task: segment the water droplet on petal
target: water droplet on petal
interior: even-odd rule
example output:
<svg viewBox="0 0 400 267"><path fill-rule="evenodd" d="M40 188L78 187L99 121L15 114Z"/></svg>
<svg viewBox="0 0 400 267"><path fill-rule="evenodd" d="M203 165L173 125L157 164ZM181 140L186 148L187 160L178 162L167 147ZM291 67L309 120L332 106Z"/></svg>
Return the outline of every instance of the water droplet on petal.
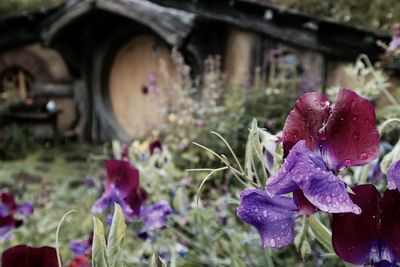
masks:
<svg viewBox="0 0 400 267"><path fill-rule="evenodd" d="M270 242L271 247L275 247L276 243L274 239L271 239Z"/></svg>
<svg viewBox="0 0 400 267"><path fill-rule="evenodd" d="M354 108L356 103L355 103L354 99L352 102L351 100L351 106L350 104L351 108Z"/></svg>
<svg viewBox="0 0 400 267"><path fill-rule="evenodd" d="M340 117L340 122L343 123L344 123L345 118L344 117Z"/></svg>
<svg viewBox="0 0 400 267"><path fill-rule="evenodd" d="M360 136L356 133L352 135L354 136L353 137L354 139L358 139L359 137Z"/></svg>
<svg viewBox="0 0 400 267"><path fill-rule="evenodd" d="M350 159L346 159L345 161L344 159L344 165L345 167L349 167L353 164L352 163Z"/></svg>
<svg viewBox="0 0 400 267"><path fill-rule="evenodd" d="M368 157L367 153L361 153L359 156L360 159L363 160L367 159Z"/></svg>
<svg viewBox="0 0 400 267"><path fill-rule="evenodd" d="M358 120L358 116L356 115L355 114L352 118L353 121L357 121Z"/></svg>
<svg viewBox="0 0 400 267"><path fill-rule="evenodd" d="M320 104L321 107L325 107L329 106L330 102L329 104L329 101L321 101Z"/></svg>

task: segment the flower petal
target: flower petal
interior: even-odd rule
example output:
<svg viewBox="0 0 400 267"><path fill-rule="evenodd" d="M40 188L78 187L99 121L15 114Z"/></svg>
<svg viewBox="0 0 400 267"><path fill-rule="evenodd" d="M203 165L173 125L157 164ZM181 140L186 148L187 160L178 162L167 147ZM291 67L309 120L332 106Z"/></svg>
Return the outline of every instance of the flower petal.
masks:
<svg viewBox="0 0 400 267"><path fill-rule="evenodd" d="M17 207L14 196L9 192L2 192L0 195L1 200L0 202L6 206L7 206L10 211L15 211L16 207Z"/></svg>
<svg viewBox="0 0 400 267"><path fill-rule="evenodd" d="M323 159L309 150L306 146L306 142L302 140L293 147L283 166L277 175L269 180L267 185L268 191L272 194L280 194L289 192L294 183L302 190L304 195L312 205L325 212L334 213L348 212L361 213L360 209L351 200L347 192L345 183L338 177L326 169Z"/></svg>
<svg viewBox="0 0 400 267"><path fill-rule="evenodd" d="M300 140L305 140L308 148L314 150L318 145L325 137L319 135L319 131L323 126L329 115L330 109L327 97L321 93L314 92L310 93L307 93L299 97L299 98L296 102L294 109L290 112L285 122L283 133L283 138L284 158L288 155L291 148Z"/></svg>
<svg viewBox="0 0 400 267"><path fill-rule="evenodd" d="M81 257L87 254L90 254L91 250L91 247L88 241L86 240L72 240L69 245L70 249L74 256L75 257Z"/></svg>
<svg viewBox="0 0 400 267"><path fill-rule="evenodd" d="M364 165L377 158L379 151L379 133L376 126L375 110L371 102L367 99L360 96L354 92L348 89L340 89L337 100L332 106L332 112L327 122L326 131L327 138L326 141L329 158L329 168L338 170L343 167L358 166Z"/></svg>
<svg viewBox="0 0 400 267"><path fill-rule="evenodd" d="M332 227L332 241L333 247L337 255L343 260L356 265L364 265L370 263L371 259L378 263L380 259L379 254L379 230L380 212L382 204L382 199L380 194L374 185L367 184L365 185L360 185L353 188L355 195L349 195L354 202L354 203L361 207L362 213L358 215L350 213L333 214Z"/></svg>
<svg viewBox="0 0 400 267"><path fill-rule="evenodd" d="M286 246L293 242L294 224L294 220L297 214L297 209L292 199L287 197L278 196L274 197L270 197L266 191L255 189L246 189L240 193L241 203L237 210L238 217L243 221L255 227L259 233L264 247L269 247L278 248Z"/></svg>
<svg viewBox="0 0 400 267"><path fill-rule="evenodd" d="M164 201L161 201L157 203L143 208L140 212L140 217L143 221L145 225L146 229L150 230L163 228L166 224L168 217L169 214L173 211L168 202Z"/></svg>
<svg viewBox="0 0 400 267"><path fill-rule="evenodd" d="M127 217L128 220L131 220L139 216L141 207L144 202L145 202L147 198L147 194L143 189L139 188L137 189L132 191L124 200L127 204L130 210L126 215L124 211L124 213Z"/></svg>
<svg viewBox="0 0 400 267"><path fill-rule="evenodd" d="M400 261L400 194L398 190L386 190L384 194L383 200L382 221L382 255L386 257L384 259L394 262Z"/></svg>
<svg viewBox="0 0 400 267"><path fill-rule="evenodd" d="M133 166L129 162L120 160L108 160L106 163L107 174L106 185L106 191L113 187L120 191L122 197L124 197L130 193L133 190L139 187L139 171Z"/></svg>
<svg viewBox="0 0 400 267"><path fill-rule="evenodd" d="M28 216L33 214L34 209L33 206L32 202L25 202L20 205L17 206L16 211L18 213L22 215Z"/></svg>
<svg viewBox="0 0 400 267"><path fill-rule="evenodd" d="M387 172L387 188L390 189L396 189L400 190L400 160L397 160L391 164Z"/></svg>
<svg viewBox="0 0 400 267"><path fill-rule="evenodd" d="M293 199L299 211L299 215L300 214L304 216L309 216L313 214L319 210L311 203L308 200L304 195L304 193L300 189L293 192Z"/></svg>
<svg viewBox="0 0 400 267"><path fill-rule="evenodd" d="M18 245L5 250L2 254L2 267L58 267L57 255L55 248L46 246L38 248L33 248L26 245Z"/></svg>

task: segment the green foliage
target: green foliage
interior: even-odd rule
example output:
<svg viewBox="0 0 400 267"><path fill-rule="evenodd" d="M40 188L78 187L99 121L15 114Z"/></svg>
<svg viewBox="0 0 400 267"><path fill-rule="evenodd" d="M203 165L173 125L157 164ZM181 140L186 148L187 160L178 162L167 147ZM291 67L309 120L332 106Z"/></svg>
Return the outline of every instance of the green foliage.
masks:
<svg viewBox="0 0 400 267"><path fill-rule="evenodd" d="M125 219L121 207L117 204L115 204L113 218L107 244L106 245L104 227L101 221L94 216L94 233L93 237L92 258L92 267L123 267L122 252L122 242L125 236L126 232L126 228Z"/></svg>
<svg viewBox="0 0 400 267"><path fill-rule="evenodd" d="M64 2L66 0L3 0L1 1L0 2L0 17L7 17L14 16L31 12L44 10L55 6L60 4Z"/></svg>
<svg viewBox="0 0 400 267"><path fill-rule="evenodd" d="M391 28L392 23L400 20L400 3L396 0L374 0L370 1L348 0L326 0L322 1L318 0L305 0L301 1L295 0L259 0L257 1L272 3L281 6L285 8L297 10L313 16L326 18L335 21L352 25L358 27L370 28L376 30L389 32Z"/></svg>

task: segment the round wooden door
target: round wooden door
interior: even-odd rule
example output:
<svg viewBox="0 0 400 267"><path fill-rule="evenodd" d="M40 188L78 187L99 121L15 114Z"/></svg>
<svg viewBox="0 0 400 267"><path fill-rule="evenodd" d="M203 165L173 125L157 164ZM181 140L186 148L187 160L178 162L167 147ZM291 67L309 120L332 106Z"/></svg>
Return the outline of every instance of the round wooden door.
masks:
<svg viewBox="0 0 400 267"><path fill-rule="evenodd" d="M119 123L131 137L138 138L144 137L154 129L158 129L163 120L161 112L166 106L170 98L168 92L178 78L176 67L170 55L170 51L166 45L152 35L141 35L131 39L125 44L121 48L117 53L112 64L109 81L110 98L113 111Z"/></svg>

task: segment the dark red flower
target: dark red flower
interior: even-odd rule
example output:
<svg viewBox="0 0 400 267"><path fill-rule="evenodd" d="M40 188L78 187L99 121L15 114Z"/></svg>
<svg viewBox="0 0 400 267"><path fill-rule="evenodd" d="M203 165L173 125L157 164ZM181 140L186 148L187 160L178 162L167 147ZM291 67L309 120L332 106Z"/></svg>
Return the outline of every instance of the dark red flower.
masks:
<svg viewBox="0 0 400 267"><path fill-rule="evenodd" d="M366 165L378 156L379 148L379 135L376 125L374 107L370 101L347 89L341 89L335 102L330 106L327 97L320 93L306 93L297 100L294 108L287 117L283 132L283 142L285 162L279 172L268 180L267 189L271 195L278 195L301 190L307 202L308 209L305 213L312 213L311 204L320 210L331 213L339 213L348 212L361 213L360 208L353 204L347 192L345 183L338 174L345 167ZM296 201L305 205L304 201L300 202Z"/></svg>
<svg viewBox="0 0 400 267"><path fill-rule="evenodd" d="M1 266L4 267L58 267L58 264L56 250L55 248L46 246L38 248L34 248L26 245L17 245L6 250L2 253Z"/></svg>
<svg viewBox="0 0 400 267"><path fill-rule="evenodd" d="M100 213L109 207L113 207L114 203L118 203L121 207L127 220L132 220L138 216L142 203L146 200L147 196L143 189L140 188L139 179L139 171L129 162L122 160L108 160L106 163L107 175L105 185L105 190L101 198L96 201L92 207L92 213Z"/></svg>
<svg viewBox="0 0 400 267"><path fill-rule="evenodd" d="M16 220L14 217L15 214L30 216L33 212L33 205L29 202L25 202L20 205L16 204L14 196L9 192L0 192L0 238L9 238L10 236L9 231L13 228L19 227L23 224L23 220Z"/></svg>
<svg viewBox="0 0 400 267"><path fill-rule="evenodd" d="M161 153L163 149L162 144L160 140L156 140L152 142L149 145L149 151L152 156L153 154L154 153L156 149L160 151Z"/></svg>
<svg viewBox="0 0 400 267"><path fill-rule="evenodd" d="M349 195L353 202L362 208L362 213L358 215L352 213L334 214L332 224L332 241L335 252L342 259L350 263L358 265L364 265L371 264L377 266L395 266L386 264L394 264L400 260L400 193L396 190L386 190L382 198L375 186L368 184L366 185L360 185L353 188L354 194Z"/></svg>

